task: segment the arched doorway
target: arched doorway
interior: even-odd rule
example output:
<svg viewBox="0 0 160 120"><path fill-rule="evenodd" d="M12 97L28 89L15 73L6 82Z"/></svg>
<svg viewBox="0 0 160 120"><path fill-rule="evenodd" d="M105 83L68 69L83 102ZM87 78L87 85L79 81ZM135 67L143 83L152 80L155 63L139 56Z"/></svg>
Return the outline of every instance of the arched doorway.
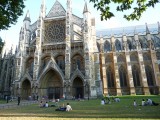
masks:
<svg viewBox="0 0 160 120"><path fill-rule="evenodd" d="M72 95L75 96L76 100L78 98L84 98L84 88L82 79L78 77L76 77L73 82L72 89Z"/></svg>
<svg viewBox="0 0 160 120"><path fill-rule="evenodd" d="M43 97L48 97L48 99L54 99L52 98L57 99L58 99L62 97L63 95L63 89L62 80L59 74L59 73L52 69L48 71L41 80L40 86L39 90L40 88L40 95Z"/></svg>
<svg viewBox="0 0 160 120"><path fill-rule="evenodd" d="M22 95L21 93L22 99L28 99L29 96L31 96L31 85L29 80L27 79L23 81L22 84Z"/></svg>

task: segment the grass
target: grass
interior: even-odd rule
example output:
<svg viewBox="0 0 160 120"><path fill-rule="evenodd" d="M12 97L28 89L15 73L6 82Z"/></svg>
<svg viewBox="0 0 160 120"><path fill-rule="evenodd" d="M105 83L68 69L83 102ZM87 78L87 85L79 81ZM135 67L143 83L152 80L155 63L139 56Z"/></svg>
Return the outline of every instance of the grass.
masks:
<svg viewBox="0 0 160 120"><path fill-rule="evenodd" d="M31 119L38 120L49 120L54 118L54 120L74 120L78 119L83 120L95 120L100 119L100 120L104 119L117 120L117 119L124 120L128 119L129 120L134 120L141 119L139 120L148 119L160 119L160 105L158 106L139 106L135 107L133 106L133 102L134 98L136 100L138 104L141 104L141 100L144 98L145 99L150 98L154 101L160 103L160 96L122 96L121 98L120 96L121 102L117 103L113 102L111 104L101 105L100 104L100 99L89 100L81 101L62 101L58 104L60 105L65 104L68 102L70 103L73 109L72 111L68 112L54 111L58 107L41 108L36 104L31 105L27 106L21 106L16 108L4 109L0 109L0 120L6 120L10 119L19 120L23 119L26 120L33 120ZM51 104L53 103L48 103Z"/></svg>

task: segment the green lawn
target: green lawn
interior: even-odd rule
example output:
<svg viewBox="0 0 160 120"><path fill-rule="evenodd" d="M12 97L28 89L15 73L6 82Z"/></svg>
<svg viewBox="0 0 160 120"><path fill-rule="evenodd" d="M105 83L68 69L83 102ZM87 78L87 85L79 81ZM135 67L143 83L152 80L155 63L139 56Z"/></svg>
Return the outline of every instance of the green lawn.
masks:
<svg viewBox="0 0 160 120"><path fill-rule="evenodd" d="M123 96L119 98L122 100L118 103L112 102L111 104L101 105L100 104L100 99L80 101L61 101L60 100L59 105L65 104L68 102L70 103L73 109L72 111L68 112L54 111L58 107L41 108L36 104L31 105L27 106L21 106L16 108L4 109L0 109L0 120L7 120L9 119L20 120L24 118L24 120L33 120L31 119L38 120L46 120L50 119L59 120L74 120L78 119L87 120L108 119L112 120L119 119L124 120L129 119L127 120L148 119L160 119L160 105L158 106L140 106L134 107L133 104L133 100L135 99L139 105L141 102L142 98L147 99L145 98L150 98L154 101L160 103L160 96Z"/></svg>

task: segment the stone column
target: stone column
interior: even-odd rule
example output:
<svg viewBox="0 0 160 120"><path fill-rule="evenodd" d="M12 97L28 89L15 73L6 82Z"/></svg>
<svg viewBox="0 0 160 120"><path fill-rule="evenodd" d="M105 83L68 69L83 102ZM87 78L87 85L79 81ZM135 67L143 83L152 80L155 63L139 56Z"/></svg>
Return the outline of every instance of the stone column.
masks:
<svg viewBox="0 0 160 120"><path fill-rule="evenodd" d="M115 83L116 87L116 91L117 89L116 93L117 91L117 95L122 95L122 93L120 85L119 71L118 69L117 58L116 52L113 52L113 61L115 74L115 78L116 84Z"/></svg>
<svg viewBox="0 0 160 120"><path fill-rule="evenodd" d="M127 69L128 73L127 78L128 76L128 83L130 87L130 92L131 96L133 94L135 94L135 90L133 78L132 72L132 68L130 60L130 55L128 50L127 39L125 35L123 37L125 50L126 62Z"/></svg>
<svg viewBox="0 0 160 120"><path fill-rule="evenodd" d="M149 94L150 93L149 90L147 80L146 74L145 67L143 59L143 55L141 50L139 50L141 49L137 50L139 60L139 64L141 73L141 82L143 87L143 91L145 95ZM140 44L139 41L138 44Z"/></svg>

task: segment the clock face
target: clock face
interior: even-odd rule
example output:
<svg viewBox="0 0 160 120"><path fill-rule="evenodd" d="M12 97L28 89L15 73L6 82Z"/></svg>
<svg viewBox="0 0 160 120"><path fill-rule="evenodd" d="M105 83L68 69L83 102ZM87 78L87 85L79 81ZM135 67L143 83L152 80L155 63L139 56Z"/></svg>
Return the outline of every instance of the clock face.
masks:
<svg viewBox="0 0 160 120"><path fill-rule="evenodd" d="M63 42L65 39L65 24L62 22L55 22L50 24L49 24L46 29L45 32L45 38L47 41L54 42Z"/></svg>

